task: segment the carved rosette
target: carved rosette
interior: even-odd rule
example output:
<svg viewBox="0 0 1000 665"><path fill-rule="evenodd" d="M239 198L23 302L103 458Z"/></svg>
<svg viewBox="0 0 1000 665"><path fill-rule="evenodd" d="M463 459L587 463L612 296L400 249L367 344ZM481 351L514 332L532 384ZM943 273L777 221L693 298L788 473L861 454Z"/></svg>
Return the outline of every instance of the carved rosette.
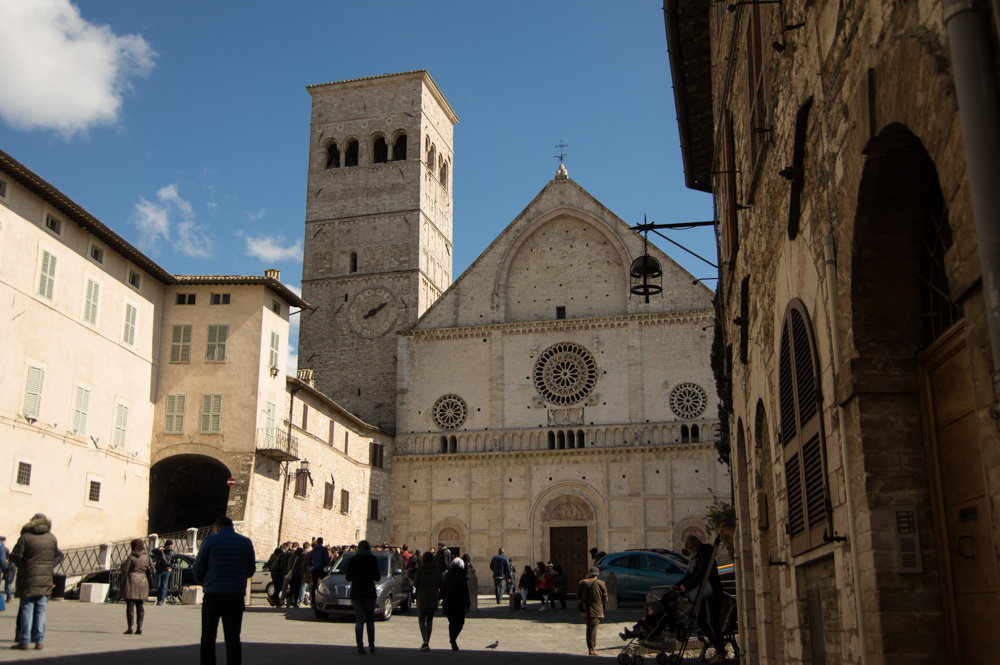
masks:
<svg viewBox="0 0 1000 665"><path fill-rule="evenodd" d="M468 412L468 408L466 402L459 396L452 394L448 394L439 398L435 403L432 411L434 423L442 429L449 430L458 428L465 422Z"/></svg>
<svg viewBox="0 0 1000 665"><path fill-rule="evenodd" d="M683 383L676 386L671 392L669 399L670 408L679 418L692 419L701 416L707 405L707 394L699 385L692 383Z"/></svg>
<svg viewBox="0 0 1000 665"><path fill-rule="evenodd" d="M548 402L564 406L581 401L591 393L596 385L598 374L598 369L592 354L585 348L575 343L563 342L551 346L540 354L534 369L534 383L537 391Z"/></svg>

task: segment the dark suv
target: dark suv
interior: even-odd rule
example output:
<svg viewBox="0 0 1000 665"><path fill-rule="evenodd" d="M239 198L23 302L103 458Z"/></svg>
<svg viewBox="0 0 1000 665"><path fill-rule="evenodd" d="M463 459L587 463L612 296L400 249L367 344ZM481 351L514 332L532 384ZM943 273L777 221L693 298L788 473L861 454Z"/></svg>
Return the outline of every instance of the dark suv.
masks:
<svg viewBox="0 0 1000 665"><path fill-rule="evenodd" d="M410 611L410 593L411 585L406 568L399 554L388 551L372 551L378 563L381 578L376 584L376 618L387 621L391 618L394 608L398 607L403 612ZM334 615L354 615L350 599L350 584L345 577L348 564L355 552L348 552L340 557L334 564L328 576L322 580L317 589L314 610L317 618L326 619Z"/></svg>

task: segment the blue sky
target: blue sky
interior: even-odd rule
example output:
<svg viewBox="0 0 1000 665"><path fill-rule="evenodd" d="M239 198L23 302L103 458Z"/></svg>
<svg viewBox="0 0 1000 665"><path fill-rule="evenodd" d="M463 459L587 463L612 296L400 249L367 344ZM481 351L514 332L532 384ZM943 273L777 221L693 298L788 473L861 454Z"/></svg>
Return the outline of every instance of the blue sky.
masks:
<svg viewBox="0 0 1000 665"><path fill-rule="evenodd" d="M711 197L685 189L669 75L661 0L570 1L338 1L238 2L173 0L169 2L0 0L0 91L0 146L97 216L171 272L182 274L261 274L268 266L282 269L282 281L296 289L300 284L310 106L306 85L427 68L461 120L455 129L454 186L454 276L458 276L552 178L558 165L556 144L565 141L568 175L628 223L711 220ZM670 237L715 262L711 228L667 233ZM713 276L715 270L658 238L656 244L697 277Z"/></svg>

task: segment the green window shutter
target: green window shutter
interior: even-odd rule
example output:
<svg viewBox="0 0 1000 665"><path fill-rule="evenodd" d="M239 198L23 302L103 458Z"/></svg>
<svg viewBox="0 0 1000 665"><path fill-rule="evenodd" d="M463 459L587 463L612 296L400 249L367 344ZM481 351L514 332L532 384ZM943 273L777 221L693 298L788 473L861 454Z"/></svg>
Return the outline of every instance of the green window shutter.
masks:
<svg viewBox="0 0 1000 665"><path fill-rule="evenodd" d="M124 327L123 336L123 341L130 346L134 345L135 341L135 333L137 314L137 308L130 304L126 304Z"/></svg>
<svg viewBox="0 0 1000 665"><path fill-rule="evenodd" d="M276 404L268 402L267 407L265 429L265 440L268 446L273 446L275 437L276 409Z"/></svg>
<svg viewBox="0 0 1000 665"><path fill-rule="evenodd" d="M125 405L118 404L116 407L114 427L113 444L115 448L121 448L125 445L128 414L128 409Z"/></svg>
<svg viewBox="0 0 1000 665"><path fill-rule="evenodd" d="M270 354L269 367L278 367L278 350L280 341L279 334L272 332L271 336Z"/></svg>
<svg viewBox="0 0 1000 665"><path fill-rule="evenodd" d="M28 419L37 420L39 416L42 386L43 384L44 371L40 368L36 367L29 367L28 372L26 390L24 404L24 416Z"/></svg>
<svg viewBox="0 0 1000 665"><path fill-rule="evenodd" d="M175 325L172 329L171 351L170 362L175 363L186 363L190 362L190 352L192 329L192 325Z"/></svg>
<svg viewBox="0 0 1000 665"><path fill-rule="evenodd" d="M226 345L228 337L228 325L210 325L208 328L208 338L206 352L206 361L211 362L223 362L226 358Z"/></svg>
<svg viewBox="0 0 1000 665"><path fill-rule="evenodd" d="M53 294L55 269L56 267L56 257L51 254L47 251L43 250L42 263L38 294L48 300L52 300Z"/></svg>
<svg viewBox="0 0 1000 665"><path fill-rule="evenodd" d="M228 338L228 333L229 325L223 325L219 326L217 352L217 360L221 362L226 360L226 346Z"/></svg>
<svg viewBox="0 0 1000 665"><path fill-rule="evenodd" d="M91 324L96 324L97 313L100 285L89 278L87 282L85 304L84 317L87 322Z"/></svg>
<svg viewBox="0 0 1000 665"><path fill-rule="evenodd" d="M73 425L73 434L86 435L87 412L89 404L89 390L78 386L76 390L74 402Z"/></svg>
<svg viewBox="0 0 1000 665"><path fill-rule="evenodd" d="M186 406L186 395L168 395L166 399L166 403L164 425L164 432L170 434L182 434L184 429L184 421Z"/></svg>
<svg viewBox="0 0 1000 665"><path fill-rule="evenodd" d="M219 433L221 429L221 413L222 395L203 395L201 431L204 433Z"/></svg>

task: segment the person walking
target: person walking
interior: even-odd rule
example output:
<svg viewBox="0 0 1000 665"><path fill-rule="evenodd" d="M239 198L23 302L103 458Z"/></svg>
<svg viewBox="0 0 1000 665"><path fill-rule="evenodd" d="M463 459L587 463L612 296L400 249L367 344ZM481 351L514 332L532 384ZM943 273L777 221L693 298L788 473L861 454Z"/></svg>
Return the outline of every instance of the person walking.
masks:
<svg viewBox="0 0 1000 665"><path fill-rule="evenodd" d="M550 605L553 611L556 609L556 600L558 599L561 604L561 610L565 610L567 606L566 604L569 580L567 575L560 564L556 564L551 567L553 572L552 579L552 593L550 597Z"/></svg>
<svg viewBox="0 0 1000 665"><path fill-rule="evenodd" d="M213 533L202 541L193 569L195 578L203 586L202 626L200 648L200 665L216 665L215 646L220 618L223 626L226 651L227 665L242 665L242 650L240 638L248 579L255 573L255 551L251 540L235 532L232 520L226 516L220 516L214 522Z"/></svg>
<svg viewBox="0 0 1000 665"><path fill-rule="evenodd" d="M34 642L36 651L43 649L46 624L46 606L53 589L53 569L61 563L64 554L58 548L57 539L51 531L51 522L43 513L37 513L22 527L19 538L9 556L9 561L18 566L15 594L20 600L17 621L20 627L15 644L10 648L27 651L29 641Z"/></svg>
<svg viewBox="0 0 1000 665"><path fill-rule="evenodd" d="M355 614L355 632L358 655L365 655L363 640L364 629L367 628L369 652L376 653L374 616L377 595L376 584L381 578L378 563L367 540L360 540L356 551L348 563L345 578L351 583L350 598Z"/></svg>
<svg viewBox="0 0 1000 665"><path fill-rule="evenodd" d="M284 581L284 574L282 568L282 560L285 552L290 543L286 542L276 548L268 560L266 565L271 577L272 583L268 586L271 590L269 594L268 599L271 605L277 607L281 607L281 600Z"/></svg>
<svg viewBox="0 0 1000 665"><path fill-rule="evenodd" d="M702 602L696 617L696 623L703 633L715 647L716 654L708 663L726 663L725 642L721 627L722 586L716 563L713 558L714 548L712 544L704 543L696 536L692 534L685 539L685 545L690 554L687 572L676 584L671 586L671 590L685 592L693 603L696 598L698 588L705 576L705 571L710 569L708 580L710 586L702 592Z"/></svg>
<svg viewBox="0 0 1000 665"><path fill-rule="evenodd" d="M300 605L299 599L303 581L303 565L304 559L303 548L300 546L295 548L292 555L287 561L288 569L288 590L286 606L298 608Z"/></svg>
<svg viewBox="0 0 1000 665"><path fill-rule="evenodd" d="M470 610L471 604L468 581L468 577L464 561L459 558L454 558L447 572L443 577L441 591L443 613L448 618L449 626L449 637L452 650L458 651L457 639L464 626L465 614Z"/></svg>
<svg viewBox="0 0 1000 665"><path fill-rule="evenodd" d="M131 541L131 554L121 563L121 570L123 574L121 596L126 602L126 608L127 630L123 633L141 635L144 616L144 603L150 592L147 576L147 572L151 567L151 563L142 539L136 538Z"/></svg>
<svg viewBox="0 0 1000 665"><path fill-rule="evenodd" d="M155 564L157 605L163 605L166 600L170 576L175 564L174 541L168 538L161 547L156 550Z"/></svg>
<svg viewBox="0 0 1000 665"><path fill-rule="evenodd" d="M437 550L434 554L434 561L443 576L449 569L453 556L451 550L446 546L444 542L438 542Z"/></svg>
<svg viewBox="0 0 1000 665"><path fill-rule="evenodd" d="M600 570L594 567L589 570L587 577L579 582L577 593L577 597L580 603L580 611L585 620L586 626L586 640L588 648L588 654L596 656L597 632L600 619L604 618L604 607L608 600L608 594L604 582L599 579Z"/></svg>
<svg viewBox="0 0 1000 665"><path fill-rule="evenodd" d="M413 583L416 590L416 605L418 613L418 622L423 642L419 651L430 651L429 642L431 635L434 614L437 608L441 595L442 577L435 564L433 554L427 552L420 555L421 561L414 574Z"/></svg>
<svg viewBox="0 0 1000 665"><path fill-rule="evenodd" d="M324 577L326 573L327 568L331 563L329 550L325 547L323 538L319 536L309 558L309 567L311 572L310 605L315 606L315 595L317 587Z"/></svg>
<svg viewBox="0 0 1000 665"><path fill-rule="evenodd" d="M497 605L501 603L504 592L512 575L510 560L505 555L504 547L499 547L498 554L491 558L490 567L493 575Z"/></svg>

